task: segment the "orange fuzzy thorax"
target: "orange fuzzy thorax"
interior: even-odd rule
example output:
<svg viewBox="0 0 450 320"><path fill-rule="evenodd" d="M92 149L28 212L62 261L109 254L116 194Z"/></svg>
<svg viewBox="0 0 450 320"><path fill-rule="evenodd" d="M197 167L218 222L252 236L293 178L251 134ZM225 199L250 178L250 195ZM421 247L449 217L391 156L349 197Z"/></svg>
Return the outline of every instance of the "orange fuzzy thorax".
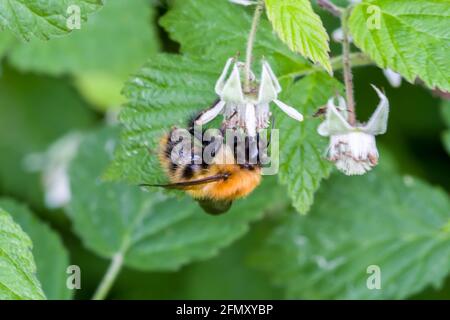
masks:
<svg viewBox="0 0 450 320"><path fill-rule="evenodd" d="M219 181L202 185L185 191L196 199L228 200L232 200L244 197L251 193L260 183L261 177L260 169L256 168L252 171L243 169L234 164L232 165L211 165L207 175L201 175L197 178L201 178L224 172L231 174L225 181Z"/></svg>
<svg viewBox="0 0 450 320"><path fill-rule="evenodd" d="M230 148L225 146L221 148L215 157L213 162L205 168L198 167L193 173L192 177L188 179L183 177L183 171L187 165L179 165L174 169L169 155L166 151L167 144L169 140L169 134L161 138L159 160L171 183L183 182L205 178L222 173L226 173L230 176L225 180L207 183L186 188L185 192L196 199L207 199L219 201L229 200L230 201L247 196L258 186L261 180L261 168L255 165L252 170L240 167L236 162Z"/></svg>

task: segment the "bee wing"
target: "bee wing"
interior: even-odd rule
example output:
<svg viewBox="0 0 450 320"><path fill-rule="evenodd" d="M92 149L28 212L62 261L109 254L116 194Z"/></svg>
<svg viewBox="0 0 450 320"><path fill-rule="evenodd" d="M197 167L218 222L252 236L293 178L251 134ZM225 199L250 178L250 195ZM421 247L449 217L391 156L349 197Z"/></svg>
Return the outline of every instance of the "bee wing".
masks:
<svg viewBox="0 0 450 320"><path fill-rule="evenodd" d="M138 186L151 187L162 187L168 189L179 189L183 190L188 189L193 186L226 180L229 176L228 174L219 174L200 179L181 182L168 184L141 184Z"/></svg>

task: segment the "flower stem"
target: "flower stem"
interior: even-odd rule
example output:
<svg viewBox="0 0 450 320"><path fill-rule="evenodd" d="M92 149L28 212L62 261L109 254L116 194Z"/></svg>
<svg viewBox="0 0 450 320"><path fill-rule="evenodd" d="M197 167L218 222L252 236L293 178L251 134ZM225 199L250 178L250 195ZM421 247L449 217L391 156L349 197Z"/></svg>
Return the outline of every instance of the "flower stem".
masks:
<svg viewBox="0 0 450 320"><path fill-rule="evenodd" d="M328 0L317 0L317 4L322 8L325 10L329 11L332 14L337 17L340 17L342 13L342 8L338 7Z"/></svg>
<svg viewBox="0 0 450 320"><path fill-rule="evenodd" d="M92 300L101 300L105 299L111 288L121 269L123 265L123 254L124 253L120 252L114 255L106 273L93 296Z"/></svg>
<svg viewBox="0 0 450 320"><path fill-rule="evenodd" d="M260 20L261 15L264 9L264 0L259 0L256 6L255 12L254 14L250 32L248 38L246 50L246 57L244 71L244 77L245 75L244 84L244 91L249 93L250 89L250 77L252 60L253 48L256 35L257 28Z"/></svg>
<svg viewBox="0 0 450 320"><path fill-rule="evenodd" d="M343 68L345 88L346 92L346 96L348 112L348 121L350 125L355 125L356 121L355 110L355 104L353 88L353 76L351 66L349 31L348 24L348 20L351 10L351 6L343 11L341 16L341 20L343 32L343 40L342 44L343 52Z"/></svg>

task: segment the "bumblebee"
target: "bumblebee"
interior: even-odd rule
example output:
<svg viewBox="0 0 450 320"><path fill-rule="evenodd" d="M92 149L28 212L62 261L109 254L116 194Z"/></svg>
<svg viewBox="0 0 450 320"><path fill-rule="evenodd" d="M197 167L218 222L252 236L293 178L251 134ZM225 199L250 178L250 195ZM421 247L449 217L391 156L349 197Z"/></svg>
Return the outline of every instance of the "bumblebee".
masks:
<svg viewBox="0 0 450 320"><path fill-rule="evenodd" d="M255 141L247 136L234 135L230 141L226 141L226 135L224 129L216 130L205 139L205 131L201 131L201 137L195 132L194 121L190 121L189 130L180 131L180 129L174 128L160 140L159 159L161 166L170 180L170 184L160 184L154 185L144 184L140 186L156 186L165 188L182 190L194 198L207 213L215 215L223 213L229 210L234 200L247 196L258 186L261 180L261 157L258 146L267 147L268 144L257 136Z"/></svg>

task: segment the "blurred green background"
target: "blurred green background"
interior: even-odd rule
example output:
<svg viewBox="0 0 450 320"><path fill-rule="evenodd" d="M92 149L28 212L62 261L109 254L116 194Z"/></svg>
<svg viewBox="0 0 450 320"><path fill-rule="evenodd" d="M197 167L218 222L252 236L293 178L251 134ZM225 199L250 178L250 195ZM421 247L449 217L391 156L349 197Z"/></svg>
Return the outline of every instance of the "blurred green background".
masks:
<svg viewBox="0 0 450 320"><path fill-rule="evenodd" d="M86 249L72 230L72 225L64 209L49 209L45 202L44 178L37 159L56 141L69 133L93 131L115 121L118 109L125 100L120 93L124 81L157 52L178 52L179 47L157 23L158 19L168 11L170 4L165 1L109 0L101 11L93 15L85 26L66 37L46 41L34 40L27 44L16 39L5 30L0 32L0 156L0 197L11 198L27 205L34 214L57 232L67 250L70 264L80 265L82 272L82 289L74 292L77 299L90 299L110 262ZM286 297L282 286L269 281L266 272L256 267L251 254L265 238L269 237L277 220L285 215L296 214L287 206L265 212L265 219L251 224L250 230L240 239L207 260L189 264L176 271L164 272L151 272L137 271L127 267L121 272L108 297L115 299L278 299ZM359 117L366 120L378 102L370 86L373 82L384 88L391 104L388 133L378 139L383 156L392 157L398 172L418 177L449 192L450 188L449 158L442 141L443 132L448 129L443 116L443 108L450 108L441 98L423 86L403 82L400 88L392 88L377 67L371 66L355 69L355 86ZM424 290L411 296L412 299L450 299L450 276L437 290L429 286ZM338 27L339 21L317 9L329 32ZM340 45L332 44L333 54L340 54Z"/></svg>

